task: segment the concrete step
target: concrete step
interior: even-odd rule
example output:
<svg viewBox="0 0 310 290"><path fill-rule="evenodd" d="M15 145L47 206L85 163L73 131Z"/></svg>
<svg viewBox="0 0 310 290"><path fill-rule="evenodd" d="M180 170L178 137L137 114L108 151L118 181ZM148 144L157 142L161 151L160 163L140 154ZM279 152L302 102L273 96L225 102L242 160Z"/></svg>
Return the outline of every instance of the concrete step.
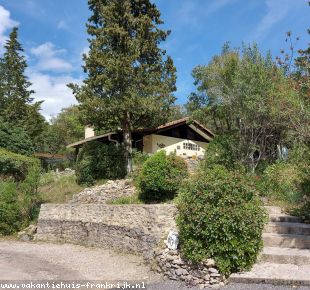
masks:
<svg viewBox="0 0 310 290"><path fill-rule="evenodd" d="M284 214L269 214L269 220L272 222L288 222L297 223L301 221L301 219L297 217Z"/></svg>
<svg viewBox="0 0 310 290"><path fill-rule="evenodd" d="M306 249L310 249L310 236L300 235L277 234L275 233L263 233L263 239L265 248L266 247L274 247L291 248Z"/></svg>
<svg viewBox="0 0 310 290"><path fill-rule="evenodd" d="M264 262L281 264L285 264L304 265L310 265L310 250L308 249L295 249L291 248L269 247L265 247L262 252L259 259L260 262ZM309 275L310 277L310 272Z"/></svg>
<svg viewBox="0 0 310 290"><path fill-rule="evenodd" d="M282 214L282 211L280 207L272 206L265 206L266 211L267 209L268 214Z"/></svg>
<svg viewBox="0 0 310 290"><path fill-rule="evenodd" d="M239 283L263 283L279 285L291 285L310 286L310 265L301 265L301 266L290 264L263 263L262 263L259 263L254 265L251 271L242 273L232 274L229 279L230 282Z"/></svg>
<svg viewBox="0 0 310 290"><path fill-rule="evenodd" d="M265 227L264 232L267 233L290 234L299 235L310 235L310 224L299 223L287 222L270 222Z"/></svg>

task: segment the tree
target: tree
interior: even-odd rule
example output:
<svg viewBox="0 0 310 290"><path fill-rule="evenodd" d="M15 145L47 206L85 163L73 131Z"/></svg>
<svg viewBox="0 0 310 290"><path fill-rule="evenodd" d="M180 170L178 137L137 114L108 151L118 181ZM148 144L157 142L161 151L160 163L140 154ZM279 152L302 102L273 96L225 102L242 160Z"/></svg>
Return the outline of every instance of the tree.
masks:
<svg viewBox="0 0 310 290"><path fill-rule="evenodd" d="M1 117L0 118L0 148L4 148L9 151L10 151L24 155L31 155L33 152L33 146L31 138L23 128L17 126L13 126L11 123L5 122L3 121Z"/></svg>
<svg viewBox="0 0 310 290"><path fill-rule="evenodd" d="M77 141L84 138L84 128L83 124L81 120L81 114L78 106L74 105L67 108L63 108L59 114L51 120L51 124L59 133L63 142L64 147L69 144Z"/></svg>
<svg viewBox="0 0 310 290"><path fill-rule="evenodd" d="M18 122L25 117L25 113L27 109L27 104L30 104L34 99L30 96L35 92L29 89L31 83L27 79L25 75L25 69L28 67L24 56L22 55L23 49L17 38L18 36L18 29L16 26L11 33L9 39L5 45L5 51L2 59L1 60L1 79L0 83L1 89L1 105L0 112L5 120L13 123Z"/></svg>
<svg viewBox="0 0 310 290"><path fill-rule="evenodd" d="M132 144L131 131L135 128L161 122L168 114L169 109L175 98L171 93L175 91L176 71L172 59L166 55L166 51L158 45L167 38L170 32L159 29L159 25L163 23L156 5L147 0L89 0L88 4L92 14L87 25L87 29L89 36L90 51L88 55L84 55L84 70L88 75L82 86L69 84L80 104L85 123L94 125L99 129L104 129L108 130L122 128L126 156L127 170L128 174L132 170L131 160Z"/></svg>
<svg viewBox="0 0 310 290"><path fill-rule="evenodd" d="M200 66L194 69L193 74L198 91L190 96L188 106L196 109L193 114L199 115L201 119L212 124L217 134L224 135L228 134L234 142L234 155L253 173L260 162L273 162L277 157L277 146L285 146L289 147L295 134L294 125L299 118L300 105L298 101L297 94L281 68L277 67L269 53L266 57L261 55L256 45L253 46L244 46L241 52L237 50L229 50L226 45L221 56L215 56L207 66Z"/></svg>
<svg viewBox="0 0 310 290"><path fill-rule="evenodd" d="M10 34L10 36L4 47L5 51L3 56L0 60L0 116L3 122L9 123L13 127L22 128L33 141L35 144L35 139L43 132L46 121L39 111L42 102L33 103L33 99L32 95L34 91L30 89L31 84L25 75L25 71L27 67L25 56L23 54L23 49L18 40L18 29L16 26Z"/></svg>

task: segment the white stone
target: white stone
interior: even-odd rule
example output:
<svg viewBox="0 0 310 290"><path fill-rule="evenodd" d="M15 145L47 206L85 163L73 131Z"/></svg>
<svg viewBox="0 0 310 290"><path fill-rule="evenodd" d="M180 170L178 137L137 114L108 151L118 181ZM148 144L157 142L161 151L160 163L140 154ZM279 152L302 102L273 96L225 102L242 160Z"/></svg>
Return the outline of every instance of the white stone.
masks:
<svg viewBox="0 0 310 290"><path fill-rule="evenodd" d="M166 241L167 247L171 250L176 250L178 247L179 240L179 236L178 233L174 232L175 231L170 231L167 238L167 243Z"/></svg>

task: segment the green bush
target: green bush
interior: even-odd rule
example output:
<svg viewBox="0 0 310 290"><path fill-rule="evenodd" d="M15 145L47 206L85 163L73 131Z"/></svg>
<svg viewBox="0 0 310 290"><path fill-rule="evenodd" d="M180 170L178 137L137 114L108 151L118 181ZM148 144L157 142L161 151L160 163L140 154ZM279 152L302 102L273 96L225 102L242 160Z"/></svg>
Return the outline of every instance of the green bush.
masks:
<svg viewBox="0 0 310 290"><path fill-rule="evenodd" d="M262 232L266 219L266 214L260 199L252 182L243 172L229 171L222 166L217 165L212 168L201 172L195 176L185 185L177 199L177 204L179 212L177 220L180 236L181 251L185 258L195 263L201 262L208 258L214 258L221 273L228 275L233 272L249 269L255 263L258 254L262 247Z"/></svg>
<svg viewBox="0 0 310 290"><path fill-rule="evenodd" d="M100 179L114 179L123 178L126 176L125 157L124 150L122 146L116 146L113 144L108 145L103 143L94 141L95 142L90 142L84 145L81 151L78 156L76 167L77 183L80 184L86 184L90 185L94 184L94 181Z"/></svg>
<svg viewBox="0 0 310 290"><path fill-rule="evenodd" d="M37 217L41 200L40 194L38 192L38 188L40 177L40 165L39 160L0 149L0 181L0 207L0 234L6 235L14 233L23 227L29 224L29 222Z"/></svg>
<svg viewBox="0 0 310 290"><path fill-rule="evenodd" d="M38 167L41 165L40 164L38 159L29 157L11 152L4 149L0 148L0 177L4 178L9 177L13 177L16 181L20 181L25 179L28 173L29 169L34 167Z"/></svg>
<svg viewBox="0 0 310 290"><path fill-rule="evenodd" d="M8 181L6 182L0 182L0 235L8 235L18 231L21 226L22 219L21 210L20 204L18 200L18 195L17 184L12 181Z"/></svg>
<svg viewBox="0 0 310 290"><path fill-rule="evenodd" d="M166 155L165 151L160 151L147 159L144 164L141 173L138 178L139 196L140 199L146 202L159 202L168 200L174 198L178 191L184 179L187 178L188 174L186 162L180 157L173 155Z"/></svg>
<svg viewBox="0 0 310 290"><path fill-rule="evenodd" d="M297 202L301 199L302 195L302 174L301 169L298 165L288 162L282 161L271 165L266 168L259 183L261 195L269 198L271 202L274 201L281 201L292 204Z"/></svg>
<svg viewBox="0 0 310 290"><path fill-rule="evenodd" d="M28 225L30 221L36 219L38 215L41 202L41 197L37 189L39 184L40 174L40 167L33 167L30 168L26 177L23 182L15 182L12 180L0 182L0 235L8 235L13 233Z"/></svg>

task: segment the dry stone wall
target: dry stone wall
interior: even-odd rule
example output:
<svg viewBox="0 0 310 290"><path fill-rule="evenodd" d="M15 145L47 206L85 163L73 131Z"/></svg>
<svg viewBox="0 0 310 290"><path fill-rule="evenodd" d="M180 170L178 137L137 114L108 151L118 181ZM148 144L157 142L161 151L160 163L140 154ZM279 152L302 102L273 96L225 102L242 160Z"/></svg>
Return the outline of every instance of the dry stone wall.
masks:
<svg viewBox="0 0 310 290"><path fill-rule="evenodd" d="M94 204L43 204L40 211L36 239L42 241L65 242L81 244L91 246L101 247L123 251L143 254L146 259L151 259L154 254L154 249L166 238L169 231L176 228L175 221L176 209L174 205L116 205Z"/></svg>

